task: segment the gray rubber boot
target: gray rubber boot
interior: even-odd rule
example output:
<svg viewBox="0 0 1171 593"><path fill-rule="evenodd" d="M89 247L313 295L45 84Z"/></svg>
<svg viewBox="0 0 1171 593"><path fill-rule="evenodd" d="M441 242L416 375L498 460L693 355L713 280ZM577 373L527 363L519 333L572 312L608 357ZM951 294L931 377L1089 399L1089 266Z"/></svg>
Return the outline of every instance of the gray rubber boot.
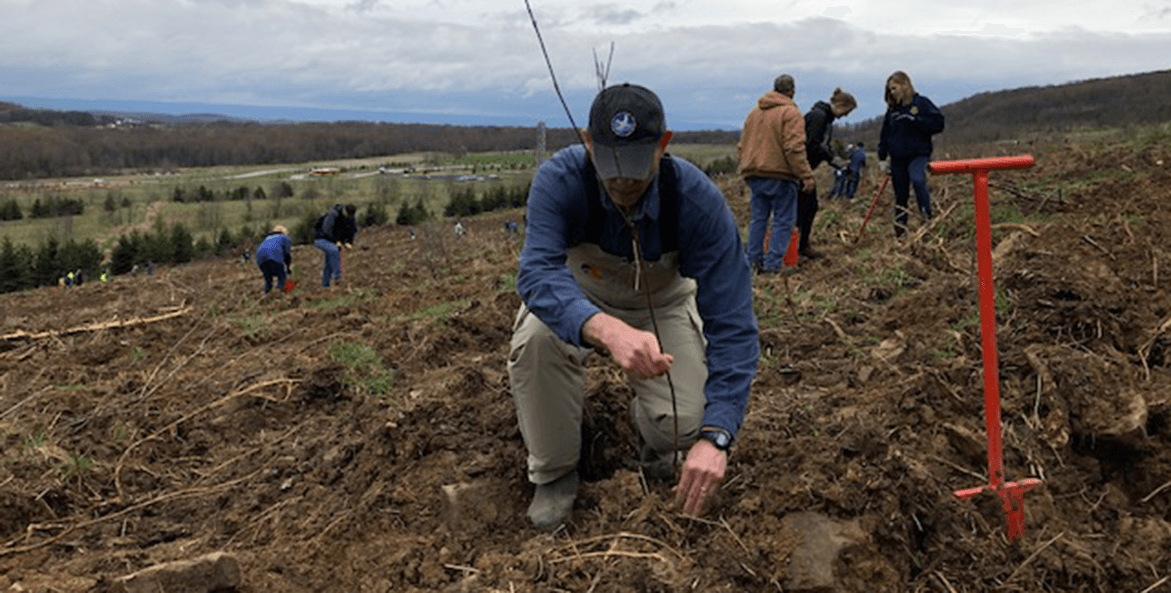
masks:
<svg viewBox="0 0 1171 593"><path fill-rule="evenodd" d="M644 476L649 480L654 481L668 482L675 480L675 462L679 458L679 454L672 455L670 451L662 452L656 451L645 443L641 446L640 457L640 462Z"/></svg>
<svg viewBox="0 0 1171 593"><path fill-rule="evenodd" d="M528 517L536 528L544 530L551 530L555 528L567 519L571 512L577 495L579 484L578 472L574 470L547 484L537 485L533 500L528 509Z"/></svg>

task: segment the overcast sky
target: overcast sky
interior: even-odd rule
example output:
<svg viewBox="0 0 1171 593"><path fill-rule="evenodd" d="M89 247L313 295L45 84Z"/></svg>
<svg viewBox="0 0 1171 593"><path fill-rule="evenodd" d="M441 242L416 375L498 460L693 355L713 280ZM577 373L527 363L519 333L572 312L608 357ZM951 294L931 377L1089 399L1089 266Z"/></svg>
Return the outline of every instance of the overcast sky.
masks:
<svg viewBox="0 0 1171 593"><path fill-rule="evenodd" d="M568 126L524 0L0 0L0 99L59 109L144 109L171 113L212 112L264 119L354 119L455 124ZM919 1L687 0L529 0L574 121L584 126L590 101L599 84L595 59L610 63L609 83L634 82L653 88L663 100L669 126L681 130L735 128L778 73L789 72L797 79L797 101L804 111L840 86L856 95L860 107L845 122L881 116L883 82L893 70L908 71L918 91L941 105L981 92L1171 69L1171 0L923 0Z"/></svg>

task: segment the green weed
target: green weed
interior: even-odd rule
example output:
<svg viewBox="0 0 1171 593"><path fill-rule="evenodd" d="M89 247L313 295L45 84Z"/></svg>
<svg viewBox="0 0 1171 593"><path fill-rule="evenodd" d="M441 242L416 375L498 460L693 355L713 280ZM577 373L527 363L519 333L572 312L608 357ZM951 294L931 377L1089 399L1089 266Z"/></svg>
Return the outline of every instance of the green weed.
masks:
<svg viewBox="0 0 1171 593"><path fill-rule="evenodd" d="M517 288L516 281L517 283L517 276L516 272L511 272L506 274L502 274L500 280L500 291L498 292L507 293L516 292Z"/></svg>
<svg viewBox="0 0 1171 593"><path fill-rule="evenodd" d="M269 335L270 329L265 315L261 314L255 314L237 320L245 337L250 337L258 335L263 337Z"/></svg>
<svg viewBox="0 0 1171 593"><path fill-rule="evenodd" d="M22 445L22 454L26 454L34 450L38 450L46 444L47 438L43 432L38 432L37 434L27 436Z"/></svg>
<svg viewBox="0 0 1171 593"><path fill-rule="evenodd" d="M62 477L66 482L73 478L82 476L89 471L93 464L92 460L79 453L70 455L67 459L58 466L58 470L62 472Z"/></svg>
<svg viewBox="0 0 1171 593"><path fill-rule="evenodd" d="M117 423L110 428L111 436L115 441L120 443L128 441L130 438L130 431L123 423Z"/></svg>
<svg viewBox="0 0 1171 593"><path fill-rule="evenodd" d="M437 321L442 325L452 312L460 309L465 308L469 305L469 301L465 299L457 301L449 301L423 308L408 316L409 319L431 319Z"/></svg>
<svg viewBox="0 0 1171 593"><path fill-rule="evenodd" d="M336 342L329 349L330 358L348 368L342 381L346 386L352 389L358 394L372 396L382 399L389 395L393 387L393 370L385 367L380 353L367 345L351 342Z"/></svg>
<svg viewBox="0 0 1171 593"><path fill-rule="evenodd" d="M364 289L355 289L355 290L341 294L337 296L325 299L315 301L310 305L315 309L326 311L351 306L359 302L376 297L375 292Z"/></svg>

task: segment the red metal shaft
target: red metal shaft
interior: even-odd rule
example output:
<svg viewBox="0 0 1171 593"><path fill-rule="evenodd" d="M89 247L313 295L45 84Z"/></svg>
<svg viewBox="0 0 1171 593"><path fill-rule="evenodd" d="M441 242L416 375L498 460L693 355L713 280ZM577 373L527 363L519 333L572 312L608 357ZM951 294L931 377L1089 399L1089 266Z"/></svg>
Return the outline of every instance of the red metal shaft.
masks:
<svg viewBox="0 0 1171 593"><path fill-rule="evenodd" d="M855 239L855 241L860 238L882 193L890 179L890 175L887 174L875 195L869 208L866 216L859 230L858 235Z"/></svg>
<svg viewBox="0 0 1171 593"><path fill-rule="evenodd" d="M980 316L984 367L985 415L987 434L988 466L990 485L994 487L1001 485L1004 481L1000 417L1000 406L998 386L998 354L996 340L995 299L991 252L991 234L990 211L988 199L988 169L980 169L975 172L975 210L977 259L979 279Z"/></svg>

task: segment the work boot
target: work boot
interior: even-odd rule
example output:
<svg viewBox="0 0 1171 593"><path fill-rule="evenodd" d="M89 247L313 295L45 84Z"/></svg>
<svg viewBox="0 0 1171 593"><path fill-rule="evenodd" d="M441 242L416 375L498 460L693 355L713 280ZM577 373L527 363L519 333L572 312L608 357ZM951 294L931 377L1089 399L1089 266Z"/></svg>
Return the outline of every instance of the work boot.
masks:
<svg viewBox="0 0 1171 593"><path fill-rule="evenodd" d="M641 448L640 455L640 463L644 476L651 481L669 482L675 480L675 464L676 456L669 451L664 452L656 451L648 445L644 443Z"/></svg>
<svg viewBox="0 0 1171 593"><path fill-rule="evenodd" d="M537 485L533 500L528 509L528 516L535 527L542 530L551 530L555 528L567 519L571 512L577 495L579 484L579 477L576 469L549 483Z"/></svg>
<svg viewBox="0 0 1171 593"><path fill-rule="evenodd" d="M798 256L803 259L812 260L819 259L823 257L822 253L815 250L811 247L807 247L804 249L798 251Z"/></svg>

